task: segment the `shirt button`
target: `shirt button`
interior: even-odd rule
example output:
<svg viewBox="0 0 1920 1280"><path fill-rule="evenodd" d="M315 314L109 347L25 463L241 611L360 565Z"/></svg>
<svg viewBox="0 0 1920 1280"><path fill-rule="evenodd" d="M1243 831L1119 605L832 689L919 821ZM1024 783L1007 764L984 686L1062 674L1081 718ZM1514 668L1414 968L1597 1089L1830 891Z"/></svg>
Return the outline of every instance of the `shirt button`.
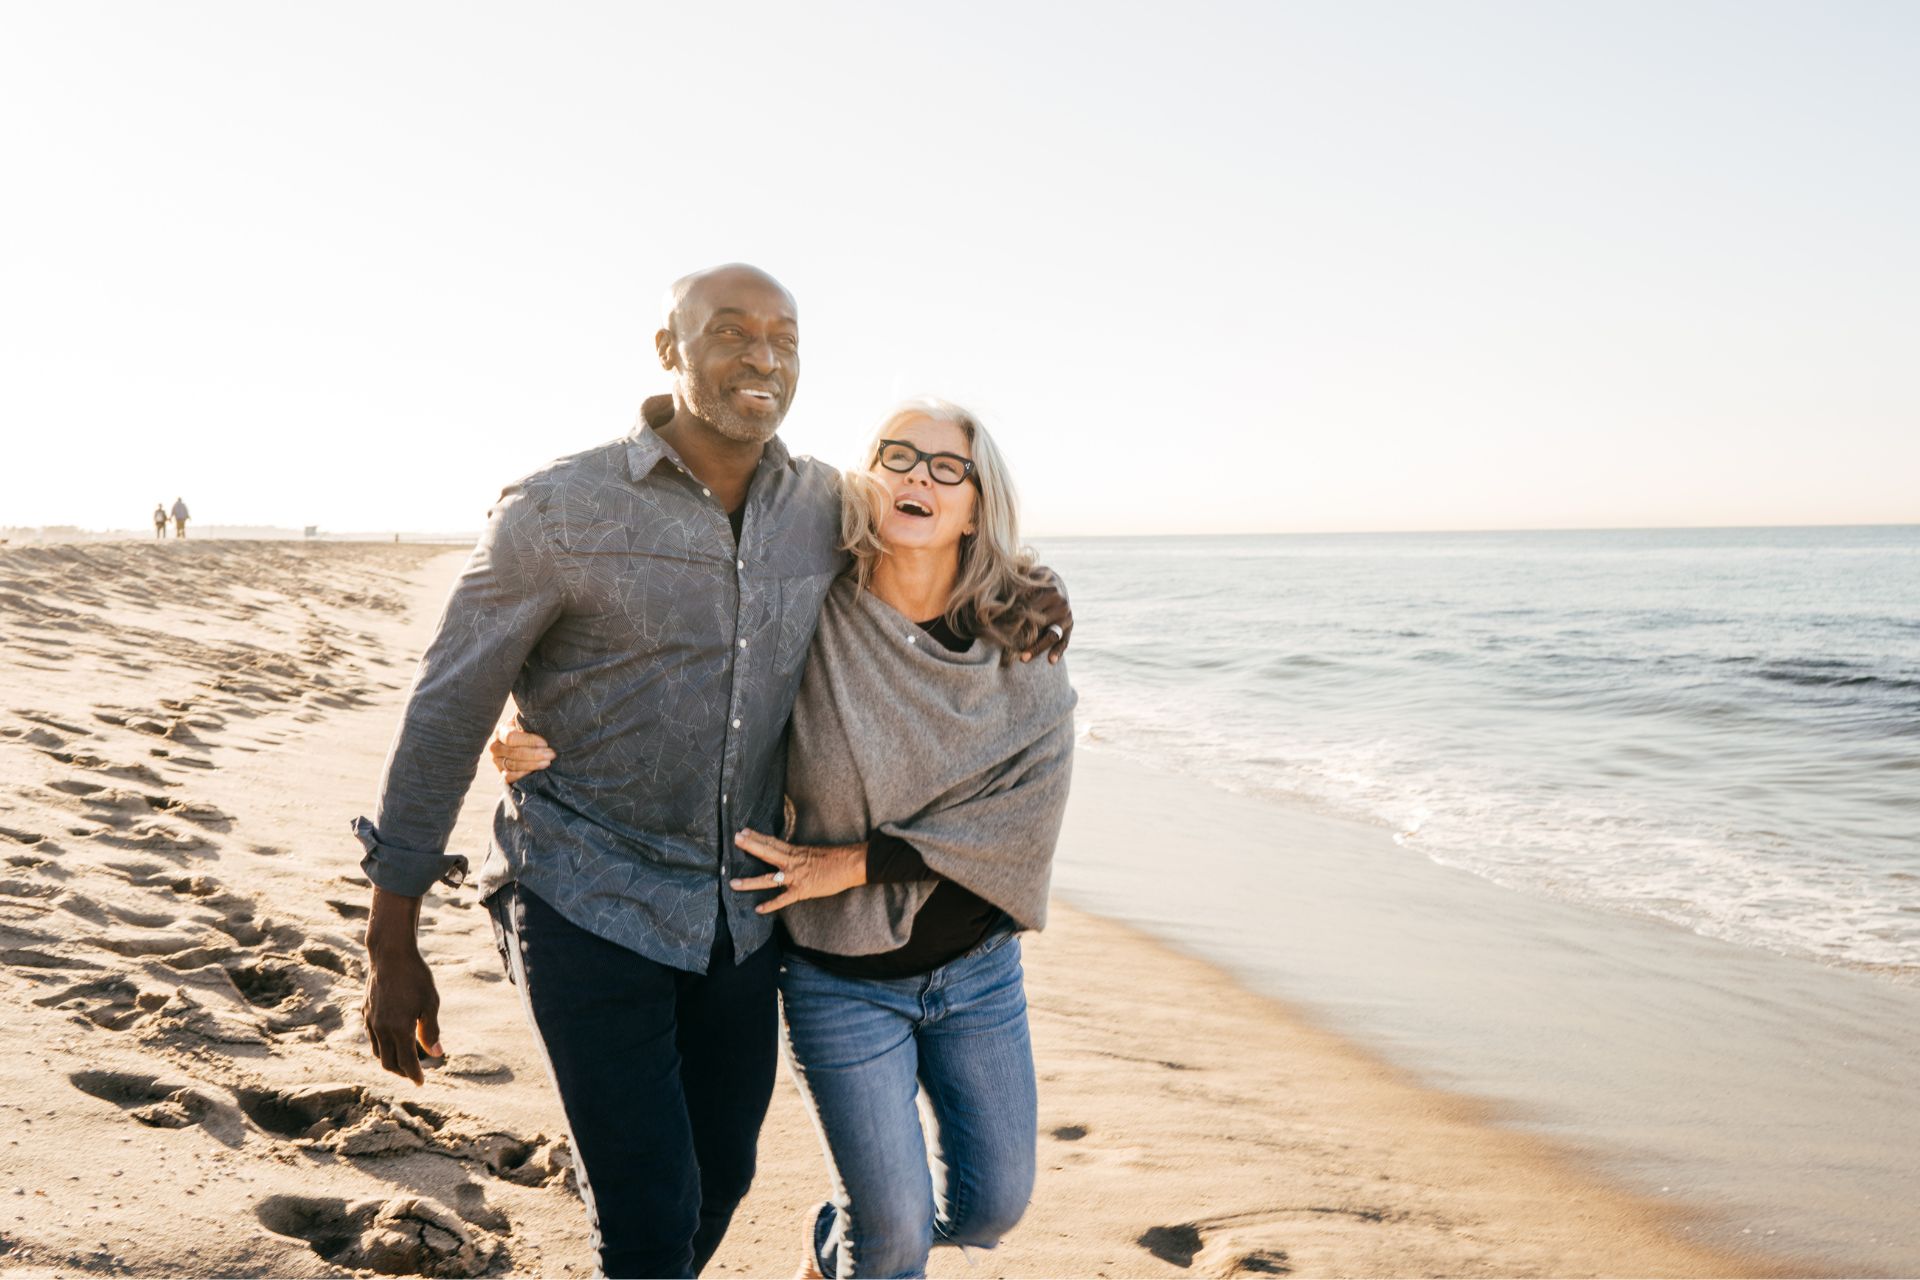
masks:
<svg viewBox="0 0 1920 1280"><path fill-rule="evenodd" d="M741 720L736 718L737 719L732 720L732 727L736 729L740 728L742 723Z"/></svg>
<svg viewBox="0 0 1920 1280"><path fill-rule="evenodd" d="M744 560L736 560L736 568L739 570L744 570Z"/></svg>
<svg viewBox="0 0 1920 1280"><path fill-rule="evenodd" d="M748 641L743 638L738 641L738 648L744 649L748 647Z"/></svg>
<svg viewBox="0 0 1920 1280"><path fill-rule="evenodd" d="M909 633L906 637L908 644L916 643L916 637Z"/></svg>
<svg viewBox="0 0 1920 1280"><path fill-rule="evenodd" d="M711 496L711 490L707 488L703 487L702 492L704 496Z"/></svg>

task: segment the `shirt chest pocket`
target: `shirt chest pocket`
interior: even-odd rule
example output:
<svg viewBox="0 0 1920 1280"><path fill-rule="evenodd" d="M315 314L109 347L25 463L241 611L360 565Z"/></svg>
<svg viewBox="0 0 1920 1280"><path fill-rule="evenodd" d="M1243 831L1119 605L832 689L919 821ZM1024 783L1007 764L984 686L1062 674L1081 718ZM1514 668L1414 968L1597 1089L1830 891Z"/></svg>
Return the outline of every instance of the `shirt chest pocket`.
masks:
<svg viewBox="0 0 1920 1280"><path fill-rule="evenodd" d="M836 575L832 572L788 576L778 579L778 612L775 660L777 670L784 675L802 665L815 632L823 600Z"/></svg>

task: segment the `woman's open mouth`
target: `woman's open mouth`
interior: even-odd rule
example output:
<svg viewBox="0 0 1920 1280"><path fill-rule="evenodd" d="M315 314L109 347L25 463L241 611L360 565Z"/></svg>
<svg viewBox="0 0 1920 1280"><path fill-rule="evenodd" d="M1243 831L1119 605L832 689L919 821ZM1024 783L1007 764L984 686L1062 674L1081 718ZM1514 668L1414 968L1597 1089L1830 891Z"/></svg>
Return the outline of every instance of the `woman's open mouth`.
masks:
<svg viewBox="0 0 1920 1280"><path fill-rule="evenodd" d="M931 518L934 513L930 505L916 497L909 495L897 499L894 504L894 510L901 513L922 518Z"/></svg>

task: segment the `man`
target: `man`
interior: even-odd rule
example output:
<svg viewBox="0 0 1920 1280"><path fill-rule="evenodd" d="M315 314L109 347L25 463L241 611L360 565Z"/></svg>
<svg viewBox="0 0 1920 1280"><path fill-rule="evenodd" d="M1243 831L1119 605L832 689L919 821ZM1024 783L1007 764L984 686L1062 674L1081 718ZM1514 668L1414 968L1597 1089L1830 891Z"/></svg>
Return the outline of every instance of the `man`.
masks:
<svg viewBox="0 0 1920 1280"><path fill-rule="evenodd" d="M156 540L164 539L168 515L167 511L162 503L157 502L153 514L153 522Z"/></svg>
<svg viewBox="0 0 1920 1280"><path fill-rule="evenodd" d="M424 656L387 767L375 821L355 820L373 890L365 1019L373 1049L387 1069L421 1082L420 1052L441 1053L437 993L415 938L421 897L437 878L457 884L467 868L443 849L485 743L510 691L526 727L566 746L566 758L511 788L498 809L478 886L561 1097L602 1270L610 1276L692 1276L710 1259L752 1178L757 1134L771 1095L777 1050L772 922L725 882L766 871L731 842L739 829L775 830L781 807L785 727L825 590L840 569L837 475L828 465L791 457L776 436L799 377L797 308L787 291L759 269L734 264L687 277L673 287L655 349L674 392L648 400L629 436L556 462L505 490ZM1071 625L1062 599L1050 592L1058 652Z"/></svg>
<svg viewBox="0 0 1920 1280"><path fill-rule="evenodd" d="M186 535L186 527L189 516L189 512L182 498L177 497L171 511L172 516L175 524L176 538L183 539Z"/></svg>

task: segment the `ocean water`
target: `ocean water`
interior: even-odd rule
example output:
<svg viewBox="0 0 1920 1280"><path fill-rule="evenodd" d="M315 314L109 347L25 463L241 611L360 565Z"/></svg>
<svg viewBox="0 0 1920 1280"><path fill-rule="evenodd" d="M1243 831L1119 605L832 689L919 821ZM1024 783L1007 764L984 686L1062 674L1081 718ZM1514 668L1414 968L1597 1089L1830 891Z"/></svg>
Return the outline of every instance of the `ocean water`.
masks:
<svg viewBox="0 0 1920 1280"><path fill-rule="evenodd" d="M1045 540L1041 554L1067 578L1078 620L1073 655L1083 741L1237 789L1386 826L1404 851L1525 891L1659 918L1718 939L1920 982L1920 526L1894 527L1085 539Z"/></svg>

